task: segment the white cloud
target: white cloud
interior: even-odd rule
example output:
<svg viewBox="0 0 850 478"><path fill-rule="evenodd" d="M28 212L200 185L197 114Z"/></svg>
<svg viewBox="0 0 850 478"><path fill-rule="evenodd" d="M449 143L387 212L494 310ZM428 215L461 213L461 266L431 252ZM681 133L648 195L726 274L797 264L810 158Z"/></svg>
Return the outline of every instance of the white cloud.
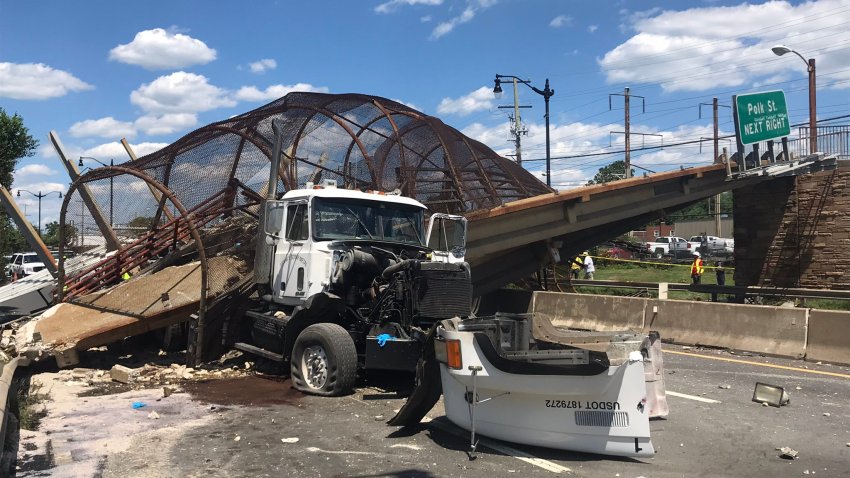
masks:
<svg viewBox="0 0 850 478"><path fill-rule="evenodd" d="M768 83L765 79L786 73L800 78L806 74L805 66L793 58L778 58L769 49L776 44L787 44L805 55L817 51L818 69L837 73L818 78L822 86L827 88L832 83L850 79L850 63L850 52L840 39L846 37L847 0L824 0L793 5L784 1L775 1L758 4L743 4L726 7L704 7L673 11L620 12L625 18L624 29L635 31L632 37L604 55L598 62L610 83L657 83L667 91L701 91L722 87L751 86L755 83ZM850 87L846 82L834 87Z"/></svg>
<svg viewBox="0 0 850 478"><path fill-rule="evenodd" d="M276 69L278 63L273 59L262 59L255 62L249 63L249 69L252 73L259 74L265 73L266 71Z"/></svg>
<svg viewBox="0 0 850 478"><path fill-rule="evenodd" d="M115 164L119 164L124 162L129 161L129 156L121 143L116 141L99 145L88 149L82 150L79 154L73 156L89 156L93 157L108 164L109 159L114 159ZM159 143L145 142L137 144L130 144L138 158L159 150L169 145L169 143Z"/></svg>
<svg viewBox="0 0 850 478"><path fill-rule="evenodd" d="M470 22L475 17L478 12L486 9L496 4L499 0L468 0L468 4L461 14L446 21L439 23L432 31L430 39L435 40L451 32L459 25Z"/></svg>
<svg viewBox="0 0 850 478"><path fill-rule="evenodd" d="M420 22L425 23L429 22L432 20L432 16L430 15L427 15L420 17Z"/></svg>
<svg viewBox="0 0 850 478"><path fill-rule="evenodd" d="M327 87L319 87L304 83L298 83L294 85L284 85L280 84L268 86L265 90L261 90L253 86L246 86L242 87L235 93L234 97L239 100L253 102L274 100L284 96L291 92L311 92L326 93L329 91Z"/></svg>
<svg viewBox="0 0 850 478"><path fill-rule="evenodd" d="M175 69L184 68L189 66L208 63L216 59L216 50L208 47L204 42L184 34L169 32L161 28L138 32L131 43L119 45L110 51L109 59L129 64L137 65L149 70Z"/></svg>
<svg viewBox="0 0 850 478"><path fill-rule="evenodd" d="M591 33L593 33L598 30L598 25L589 25L587 28L587 30Z"/></svg>
<svg viewBox="0 0 850 478"><path fill-rule="evenodd" d="M20 64L5 62L0 62L0 96L20 100L43 100L63 96L71 92L78 92L93 89L93 86L77 78L70 73L62 70L58 70L44 64L36 64L32 63Z"/></svg>
<svg viewBox="0 0 850 478"><path fill-rule="evenodd" d="M390 0L381 4L380 4L374 8L374 12L385 14L392 13L404 5L410 6L419 4L423 5L432 6L442 5L443 0Z"/></svg>
<svg viewBox="0 0 850 478"><path fill-rule="evenodd" d="M129 137L135 137L136 133L136 129L132 123L119 121L111 117L106 117L94 120L87 120L75 123L69 128L70 135L74 137L102 137L106 138Z"/></svg>
<svg viewBox="0 0 850 478"><path fill-rule="evenodd" d="M595 175L599 168L622 158L623 140L622 134L609 140L609 131L622 130L622 125L615 123L578 123L554 124L550 125L552 185L557 188L575 187L584 183ZM636 151L632 152L632 163L656 171L675 169L682 165L688 167L698 164L711 164L712 149L710 141L705 141L701 153L699 143L669 149ZM475 123L463 129L463 133L489 146L502 156L513 158L515 154L513 139L509 134L507 118L504 123L492 126ZM545 162L539 160L545 157L545 124L541 122L525 123L529 134L522 138L523 161L534 159L538 161L524 162L523 166L544 182ZM663 130L640 124L633 124L633 131L663 135L663 145L712 136L712 127L707 123L703 125L692 125L682 126L674 130ZM660 139L648 137L644 141L635 135L632 141L632 149L662 144ZM587 156L582 155L608 152L615 151L613 155ZM635 166L636 174L643 174L642 170ZM561 156L572 156L567 159L557 159Z"/></svg>
<svg viewBox="0 0 850 478"><path fill-rule="evenodd" d="M166 135L171 134L185 130L196 125L198 120L196 114L188 113L168 113L161 115L145 115L140 117L135 121L134 125L148 135Z"/></svg>
<svg viewBox="0 0 850 478"><path fill-rule="evenodd" d="M456 99L448 98L443 98L437 107L438 114L455 114L461 116L465 116L477 111L487 110L494 107L495 98L492 89L483 85L482 87L466 95Z"/></svg>
<svg viewBox="0 0 850 478"><path fill-rule="evenodd" d="M236 105L236 101L229 97L227 91L208 83L207 78L201 75L180 71L165 76L161 76L149 84L144 84L130 94L131 102L149 113L195 113L223 107L231 107Z"/></svg>
<svg viewBox="0 0 850 478"><path fill-rule="evenodd" d="M18 169L13 172L15 179L16 178L45 175L50 175L56 172L47 166L43 164L35 164L29 164Z"/></svg>
<svg viewBox="0 0 850 478"><path fill-rule="evenodd" d="M432 32L431 39L437 39L449 33L459 25L470 21L476 16L476 10L472 7L467 7L461 14L447 21L439 23Z"/></svg>
<svg viewBox="0 0 850 478"><path fill-rule="evenodd" d="M559 15L551 20L549 26L555 28L559 28L563 26L573 26L573 18L569 16L563 15Z"/></svg>

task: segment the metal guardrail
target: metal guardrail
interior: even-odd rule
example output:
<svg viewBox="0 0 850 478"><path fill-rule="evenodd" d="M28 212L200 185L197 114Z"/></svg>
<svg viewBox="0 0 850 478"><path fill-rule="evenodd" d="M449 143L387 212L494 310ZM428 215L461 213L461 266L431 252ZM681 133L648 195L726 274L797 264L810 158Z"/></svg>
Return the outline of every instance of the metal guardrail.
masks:
<svg viewBox="0 0 850 478"><path fill-rule="evenodd" d="M667 283L667 291L686 291L698 293L706 293L714 295L744 296L751 296L830 299L843 300L850 300L850 291L796 288L784 288L749 286L724 286L709 284L699 284ZM575 279L570 282L574 286L621 288L659 290L659 283L647 282L588 280L581 280Z"/></svg>

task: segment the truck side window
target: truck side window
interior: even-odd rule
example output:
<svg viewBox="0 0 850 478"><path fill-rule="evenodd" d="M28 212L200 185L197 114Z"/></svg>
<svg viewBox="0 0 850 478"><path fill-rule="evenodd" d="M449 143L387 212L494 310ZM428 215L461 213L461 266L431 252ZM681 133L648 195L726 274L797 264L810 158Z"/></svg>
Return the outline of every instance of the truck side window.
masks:
<svg viewBox="0 0 850 478"><path fill-rule="evenodd" d="M286 228L286 240L304 240L308 239L308 217L306 213L307 209L305 202L297 204L289 205L287 209Z"/></svg>

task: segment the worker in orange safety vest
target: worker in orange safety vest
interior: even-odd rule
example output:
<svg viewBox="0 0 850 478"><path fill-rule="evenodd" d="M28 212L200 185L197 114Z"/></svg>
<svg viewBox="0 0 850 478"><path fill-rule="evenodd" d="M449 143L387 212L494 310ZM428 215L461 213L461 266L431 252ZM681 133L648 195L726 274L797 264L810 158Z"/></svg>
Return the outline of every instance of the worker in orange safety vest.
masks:
<svg viewBox="0 0 850 478"><path fill-rule="evenodd" d="M700 256L700 252L693 252L694 260L691 266L691 277L694 284L701 284L701 277L704 271L703 262Z"/></svg>

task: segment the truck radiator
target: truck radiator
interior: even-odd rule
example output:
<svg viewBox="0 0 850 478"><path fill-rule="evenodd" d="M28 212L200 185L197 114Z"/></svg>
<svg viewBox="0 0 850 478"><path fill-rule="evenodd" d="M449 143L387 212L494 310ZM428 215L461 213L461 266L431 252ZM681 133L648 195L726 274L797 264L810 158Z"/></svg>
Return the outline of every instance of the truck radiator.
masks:
<svg viewBox="0 0 850 478"><path fill-rule="evenodd" d="M472 286L468 267L464 264L453 264L429 262L423 262L415 273L416 294L418 305L418 316L436 319L449 319L455 317L468 317L471 312L471 302Z"/></svg>

